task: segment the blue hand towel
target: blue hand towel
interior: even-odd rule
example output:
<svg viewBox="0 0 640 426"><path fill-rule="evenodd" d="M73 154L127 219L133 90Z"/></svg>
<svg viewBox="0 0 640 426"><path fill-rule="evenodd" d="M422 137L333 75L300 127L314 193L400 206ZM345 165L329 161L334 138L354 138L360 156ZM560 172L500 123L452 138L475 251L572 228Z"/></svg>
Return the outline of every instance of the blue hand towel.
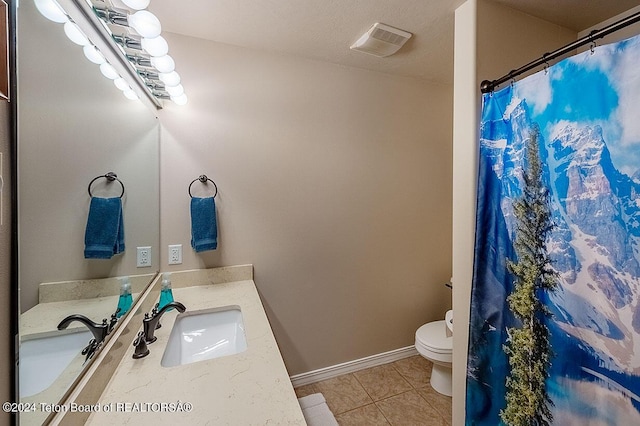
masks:
<svg viewBox="0 0 640 426"><path fill-rule="evenodd" d="M85 244L84 257L88 259L110 259L113 255L121 253L125 251L124 236L124 232L122 208L122 203L120 197L110 198L106 198L92 197L91 200L85 234Z"/></svg>
<svg viewBox="0 0 640 426"><path fill-rule="evenodd" d="M209 250L215 250L217 247L217 230L215 202L213 197L204 198L192 197L190 206L191 216L191 245L196 252L201 252Z"/></svg>

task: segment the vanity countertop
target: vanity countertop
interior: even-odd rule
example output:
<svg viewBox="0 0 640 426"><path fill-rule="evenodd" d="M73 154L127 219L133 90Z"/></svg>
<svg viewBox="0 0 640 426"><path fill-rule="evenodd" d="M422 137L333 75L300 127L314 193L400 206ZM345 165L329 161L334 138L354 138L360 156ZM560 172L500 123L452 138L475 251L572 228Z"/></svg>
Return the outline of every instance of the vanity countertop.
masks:
<svg viewBox="0 0 640 426"><path fill-rule="evenodd" d="M165 313L161 320L162 328L156 330L157 341L149 345L150 354L144 358L136 360L132 358L134 348L130 342L125 342L130 346L99 401L100 406L109 408L92 413L88 420L88 425L136 424L251 425L306 425L304 418L253 280L243 280L216 284L195 285L188 287L173 288L174 299L184 304L188 312L217 307L240 306L244 321L248 349L238 354L172 367L161 367L161 360L172 328L178 314L175 310ZM173 409L163 404L176 404ZM180 406L186 411L176 411Z"/></svg>

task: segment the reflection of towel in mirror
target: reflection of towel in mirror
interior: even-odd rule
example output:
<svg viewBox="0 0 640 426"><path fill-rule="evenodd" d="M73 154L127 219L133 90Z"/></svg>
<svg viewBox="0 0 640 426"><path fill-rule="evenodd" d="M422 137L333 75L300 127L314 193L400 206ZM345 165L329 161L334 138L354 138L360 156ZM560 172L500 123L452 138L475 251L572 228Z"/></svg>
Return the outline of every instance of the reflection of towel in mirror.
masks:
<svg viewBox="0 0 640 426"><path fill-rule="evenodd" d="M125 249L122 204L120 197L112 198L106 198L92 197L91 200L85 234L85 244L84 257L88 259L109 259L115 254L123 253Z"/></svg>
<svg viewBox="0 0 640 426"><path fill-rule="evenodd" d="M200 252L217 249L217 228L215 202L213 197L204 198L192 197L190 206L191 218L191 245L196 252Z"/></svg>

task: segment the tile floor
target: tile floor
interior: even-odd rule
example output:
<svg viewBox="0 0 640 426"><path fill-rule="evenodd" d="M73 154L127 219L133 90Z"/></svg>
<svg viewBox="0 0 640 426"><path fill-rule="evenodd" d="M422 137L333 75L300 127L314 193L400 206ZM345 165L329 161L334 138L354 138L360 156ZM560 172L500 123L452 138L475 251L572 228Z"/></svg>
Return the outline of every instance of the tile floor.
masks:
<svg viewBox="0 0 640 426"><path fill-rule="evenodd" d="M348 374L323 381L295 388L297 396L301 397L320 392L324 395L328 405L341 426L373 426L380 425L403 426L450 426L452 414L451 398L442 395L433 390L430 385L431 362L419 356L414 356L397 361Z"/></svg>

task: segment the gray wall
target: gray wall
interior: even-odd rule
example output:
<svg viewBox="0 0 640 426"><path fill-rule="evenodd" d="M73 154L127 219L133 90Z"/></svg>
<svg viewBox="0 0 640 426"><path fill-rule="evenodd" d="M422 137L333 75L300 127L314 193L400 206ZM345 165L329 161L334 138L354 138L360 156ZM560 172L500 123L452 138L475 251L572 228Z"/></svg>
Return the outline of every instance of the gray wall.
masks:
<svg viewBox="0 0 640 426"><path fill-rule="evenodd" d="M167 38L190 99L186 107L167 105L160 115L162 125L161 158L161 238L163 271L251 263L255 266L255 279L290 374L298 374L414 344L415 329L428 321L442 319L451 302L451 291L442 285L449 280L451 269L451 146L452 110L451 87L434 85L424 81L214 43L168 33ZM188 183L204 172L218 184L219 249L198 255L190 247L190 231ZM183 244L184 263L176 267L167 266L167 244Z"/></svg>

